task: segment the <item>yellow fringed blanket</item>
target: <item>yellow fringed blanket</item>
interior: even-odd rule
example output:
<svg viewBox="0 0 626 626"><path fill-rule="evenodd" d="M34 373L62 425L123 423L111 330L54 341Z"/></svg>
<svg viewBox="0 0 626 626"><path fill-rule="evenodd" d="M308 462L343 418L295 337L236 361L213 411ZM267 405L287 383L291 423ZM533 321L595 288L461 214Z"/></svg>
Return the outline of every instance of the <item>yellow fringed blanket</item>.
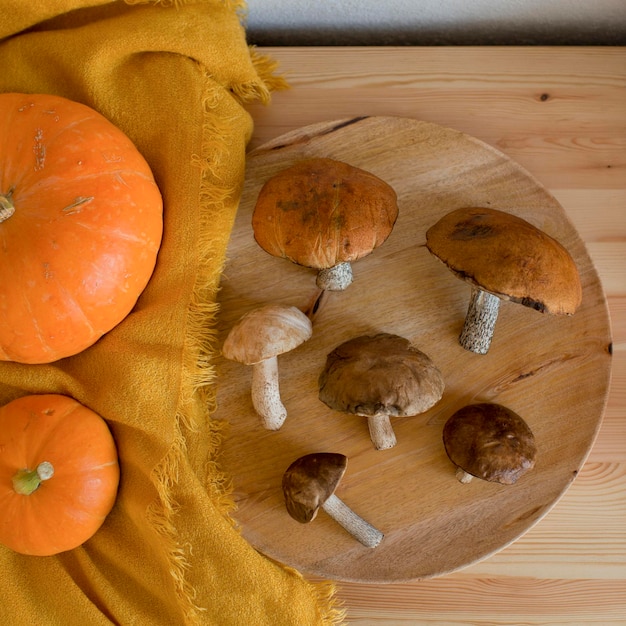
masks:
<svg viewBox="0 0 626 626"><path fill-rule="evenodd" d="M341 622L331 584L313 585L294 571L262 557L242 539L229 518L228 479L220 474L217 456L222 432L209 418L215 395L211 356L215 349L216 292L244 175L245 148L253 127L244 102L269 99L269 92L281 82L272 76L271 63L248 49L240 19L243 3L213 0L191 2L129 3L100 0L0 0L0 91L53 93L84 103L102 113L132 139L151 166L164 198L164 237L154 275L131 315L84 353L47 365L0 364L0 405L27 393L67 393L107 419L116 440L121 461L121 483L116 505L98 533L80 548L52 557L27 557L0 546L0 624L60 626L215 624L219 626L303 626Z"/></svg>

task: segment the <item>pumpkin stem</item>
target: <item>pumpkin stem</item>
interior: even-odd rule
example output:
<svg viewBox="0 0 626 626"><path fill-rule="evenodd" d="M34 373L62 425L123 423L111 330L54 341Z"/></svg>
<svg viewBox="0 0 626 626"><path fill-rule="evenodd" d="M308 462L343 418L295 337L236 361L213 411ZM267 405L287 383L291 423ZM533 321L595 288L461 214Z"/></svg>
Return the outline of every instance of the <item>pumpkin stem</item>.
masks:
<svg viewBox="0 0 626 626"><path fill-rule="evenodd" d="M14 475L12 480L14 489L18 494L25 495L30 495L40 486L42 482L52 477L54 473L54 469L51 463L44 461L38 465L35 470L21 469Z"/></svg>
<svg viewBox="0 0 626 626"><path fill-rule="evenodd" d="M5 194L0 194L0 223L11 217L15 213L15 208L13 203L12 198L13 189L11 189Z"/></svg>

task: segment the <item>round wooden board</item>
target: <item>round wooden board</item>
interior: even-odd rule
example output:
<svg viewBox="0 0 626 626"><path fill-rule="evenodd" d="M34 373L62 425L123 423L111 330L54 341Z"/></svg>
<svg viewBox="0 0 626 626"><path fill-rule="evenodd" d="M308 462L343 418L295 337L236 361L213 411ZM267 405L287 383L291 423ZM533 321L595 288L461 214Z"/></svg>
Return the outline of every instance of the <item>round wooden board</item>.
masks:
<svg viewBox="0 0 626 626"><path fill-rule="evenodd" d="M524 533L553 506L575 478L592 445L604 411L611 366L610 326L603 289L584 245L559 204L535 178L499 151L461 132L406 118L371 117L333 121L298 129L249 153L245 187L229 246L220 295L219 342L242 314L266 302L278 302L308 309L316 295L315 271L269 256L254 242L250 216L262 184L274 173L305 157L326 156L345 161L374 173L396 188L401 213L390 237L380 248L354 264L354 282L345 292L328 294L315 316L313 337L294 351L279 357L282 397L289 414L283 427L274 433L261 428L250 402L250 368L218 357L219 376L216 417L231 423L220 460L225 472L233 477L236 519L245 538L263 554L307 573L337 580L372 582L402 582L436 576L462 568L503 548ZM509 302L502 304L492 346L487 356L464 352L457 340L468 305L469 289L425 248L425 230L447 211L470 205L498 208L521 216L560 241L573 254L583 283L583 304L573 317L552 317ZM398 446L382 452L372 448L365 419L332 411L317 399L317 380L329 351L350 337L386 331L404 336L432 358L443 374L447 385L441 402L422 416L393 419ZM444 421L459 407L477 401L500 402L522 415L534 431L538 447L537 466L510 487L474 479L469 485L459 483L441 442ZM364 548L322 511L311 524L301 525L286 513L281 488L282 473L295 458L314 451L343 452L349 459L347 471L336 495L386 535L376 549Z"/></svg>

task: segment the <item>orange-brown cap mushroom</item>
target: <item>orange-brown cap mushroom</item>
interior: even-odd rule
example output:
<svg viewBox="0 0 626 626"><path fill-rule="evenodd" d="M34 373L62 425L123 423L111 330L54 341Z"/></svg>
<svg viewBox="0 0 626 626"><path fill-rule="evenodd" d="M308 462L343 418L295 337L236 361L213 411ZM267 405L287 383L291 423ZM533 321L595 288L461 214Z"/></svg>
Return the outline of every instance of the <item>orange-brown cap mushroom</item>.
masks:
<svg viewBox="0 0 626 626"><path fill-rule="evenodd" d="M557 241L541 230L519 217L495 209L471 207L454 210L443 217L426 232L426 245L430 252L444 262L449 269L472 286L472 293L464 327L459 340L464 349L483 355L488 352L498 314L500 299L519 303L544 313L572 315L583 300L579 274L574 261L568 251Z"/></svg>
<svg viewBox="0 0 626 626"><path fill-rule="evenodd" d="M347 456L337 453L319 452L305 455L299 458L290 465L283 475L282 486L287 510L291 517L301 523L310 523L316 516L321 507L346 530L366 547L375 548L383 538L383 534L353 511L334 494L346 470L347 464Z"/></svg>
<svg viewBox="0 0 626 626"><path fill-rule="evenodd" d="M259 193L252 217L254 237L260 247L273 256L287 259L297 264L318 270L317 282L319 289L344 290L352 281L351 262L367 255L384 242L391 233L398 214L396 193L392 187L372 173L343 162L327 158L313 158L301 161L279 172L266 181Z"/></svg>
<svg viewBox="0 0 626 626"><path fill-rule="evenodd" d="M251 393L253 405L265 428L275 431L281 427L287 415L286 410L280 398L277 356L294 349L312 336L312 325L310 319L296 307L277 304L268 304L252 310L246 314L232 327L222 347L223 357L252 366L252 378Z"/></svg>
<svg viewBox="0 0 626 626"><path fill-rule="evenodd" d="M370 436L376 449L389 449L396 445L396 437L390 422L390 416L413 416L425 412L441 399L444 388L443 376L428 356L410 344L407 339L393 334L382 333L372 336L360 336L345 342L333 350L327 357L325 366L319 377L319 399L332 409L367 417Z"/></svg>
<svg viewBox="0 0 626 626"><path fill-rule="evenodd" d="M457 466L457 477L460 482L467 483L475 476L484 480L509 485L515 483L522 474L534 467L536 455L536 448L534 436L528 424L518 415L510 409L499 404L487 403L479 403L466 406L455 412L447 421L443 430L443 441L446 452L451 461Z"/></svg>

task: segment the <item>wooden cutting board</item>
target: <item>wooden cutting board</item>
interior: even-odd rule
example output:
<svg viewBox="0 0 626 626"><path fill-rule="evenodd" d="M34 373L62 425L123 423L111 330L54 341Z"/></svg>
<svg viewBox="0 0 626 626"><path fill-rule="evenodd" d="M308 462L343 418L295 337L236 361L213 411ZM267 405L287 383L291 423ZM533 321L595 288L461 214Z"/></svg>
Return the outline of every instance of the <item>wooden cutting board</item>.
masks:
<svg viewBox="0 0 626 626"><path fill-rule="evenodd" d="M303 572L337 580L372 582L400 582L432 577L460 569L508 545L544 516L569 486L585 460L602 419L610 375L610 326L602 286L583 243L557 201L533 176L494 148L458 131L407 118L371 117L330 121L294 131L261 146L249 154L245 186L230 244L220 294L219 342L241 315L258 306L273 301L308 309L316 295L315 272L269 256L254 242L250 218L258 192L267 178L296 161L311 156L328 156L367 169L394 186L401 212L391 236L378 250L353 264L354 282L345 292L328 294L315 316L313 338L279 360L282 398L290 416L279 432L265 431L250 405L250 368L220 358L216 419L228 420L230 428L221 460L225 472L233 477L237 519L247 540L260 551ZM575 258L583 284L583 304L573 317L551 317L512 303L503 303L489 354L480 356L463 350L457 340L467 308L470 289L430 255L424 245L426 229L449 210L469 205L499 208L520 216L559 240ZM332 411L317 398L317 379L329 351L350 337L378 332L401 334L433 359L447 382L442 401L422 416L392 420L399 444L388 451L373 449L364 419ZM457 481L440 436L446 419L461 406L478 401L500 402L522 415L534 432L538 448L537 466L511 487L475 480L465 486ZM322 511L313 523L302 526L287 515L281 489L282 473L298 456L315 451L341 452L349 458L348 469L336 495L386 535L375 550L362 547Z"/></svg>

